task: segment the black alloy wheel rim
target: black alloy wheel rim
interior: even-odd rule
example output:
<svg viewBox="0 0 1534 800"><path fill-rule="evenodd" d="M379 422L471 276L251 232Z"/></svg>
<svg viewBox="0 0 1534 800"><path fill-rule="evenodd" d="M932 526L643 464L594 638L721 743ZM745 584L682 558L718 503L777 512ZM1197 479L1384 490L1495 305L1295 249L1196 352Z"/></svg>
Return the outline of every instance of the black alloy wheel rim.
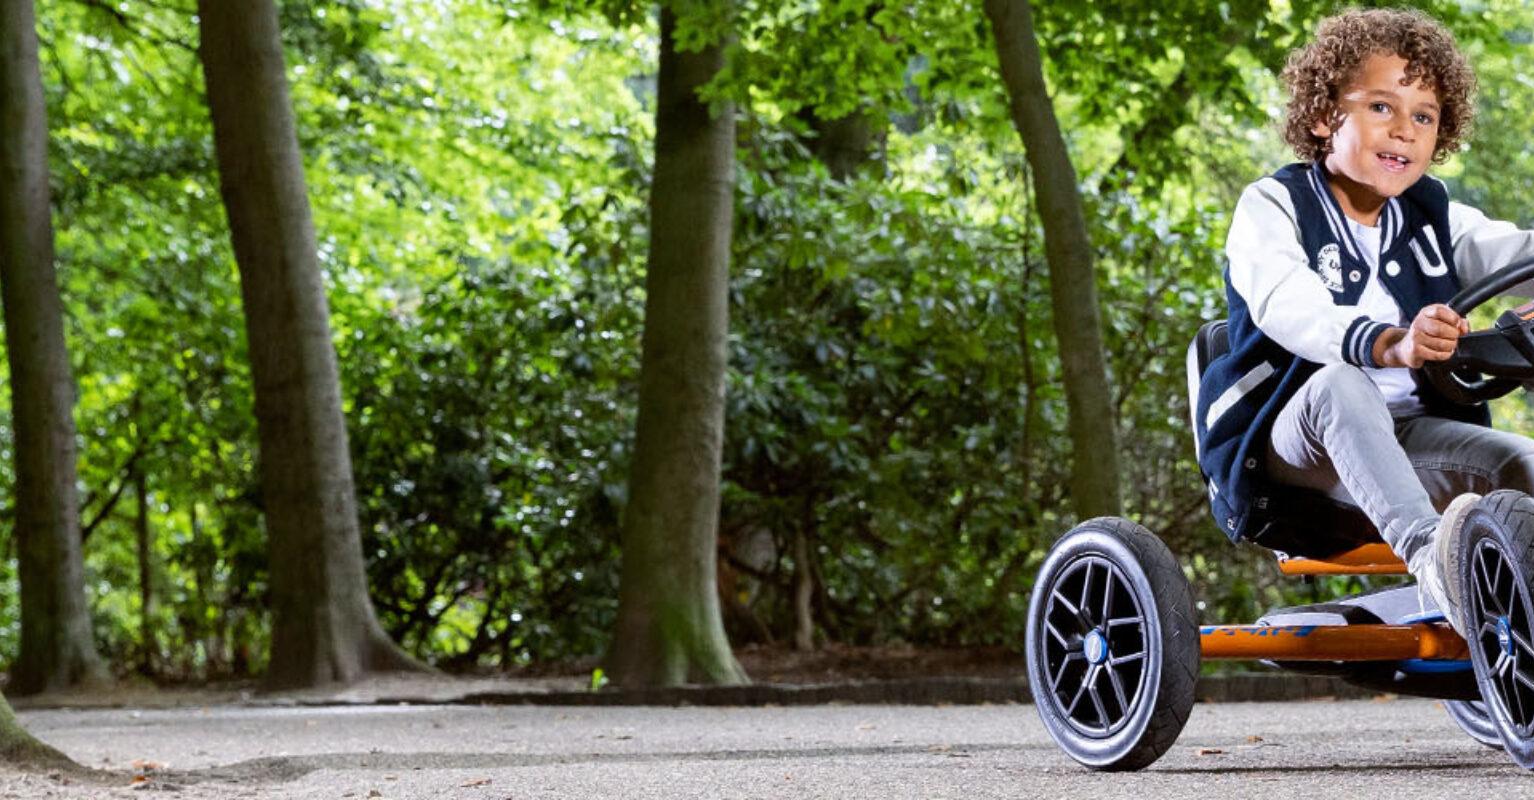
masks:
<svg viewBox="0 0 1534 800"><path fill-rule="evenodd" d="M1111 737L1128 723L1144 689L1149 640L1147 622L1131 584L1117 566L1099 555L1086 555L1069 564L1051 586L1043 617L1045 633L1042 645L1050 702L1078 733L1093 738Z"/></svg>
<svg viewBox="0 0 1534 800"><path fill-rule="evenodd" d="M1491 540L1481 540L1475 549L1470 565L1474 618L1473 643L1487 666L1488 679L1496 694L1495 702L1502 706L1506 718L1519 738L1527 739L1534 730L1534 632L1531 627L1528 599L1512 564L1500 548Z"/></svg>

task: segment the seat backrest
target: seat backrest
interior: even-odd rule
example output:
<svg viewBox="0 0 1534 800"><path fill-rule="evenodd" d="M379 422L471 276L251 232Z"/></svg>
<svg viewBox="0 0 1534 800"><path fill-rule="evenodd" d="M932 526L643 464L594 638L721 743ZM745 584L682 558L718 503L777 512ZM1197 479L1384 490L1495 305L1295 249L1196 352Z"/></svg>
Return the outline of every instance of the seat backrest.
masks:
<svg viewBox="0 0 1534 800"><path fill-rule="evenodd" d="M1208 322L1201 326L1188 348L1186 362L1191 429L1194 433L1196 455L1201 458L1202 454L1198 438L1196 417L1198 405L1198 392L1200 380L1209 363L1229 350L1228 325L1227 320L1221 319Z"/></svg>
<svg viewBox="0 0 1534 800"><path fill-rule="evenodd" d="M1379 534L1364 513L1353 505L1340 502L1314 490L1270 485L1268 489L1273 507L1270 522L1252 539L1259 545L1298 557L1324 558L1362 545L1381 541ZM1197 456L1202 457L1197 432L1198 389L1201 377L1211 361L1229 351L1228 322L1222 319L1204 323L1189 345L1186 364L1190 407Z"/></svg>

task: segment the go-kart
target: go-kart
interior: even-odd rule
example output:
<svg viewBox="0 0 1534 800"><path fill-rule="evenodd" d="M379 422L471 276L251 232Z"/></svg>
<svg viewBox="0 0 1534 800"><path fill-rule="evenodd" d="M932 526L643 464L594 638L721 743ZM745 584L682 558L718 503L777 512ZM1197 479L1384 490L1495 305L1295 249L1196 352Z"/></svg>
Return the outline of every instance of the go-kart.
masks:
<svg viewBox="0 0 1534 800"><path fill-rule="evenodd" d="M1259 660L1288 670L1339 677L1347 682L1392 693L1441 698L1452 719L1478 743L1503 749L1523 768L1534 767L1534 497L1503 489L1484 496L1467 517L1459 574L1446 577L1463 587L1470 640L1461 638L1413 583L1316 604L1272 610L1254 624L1198 626L1189 580L1163 541L1128 518L1103 517L1085 521L1057 540L1042 564L1029 605L1026 638L1027 675L1038 710L1051 737L1070 757L1095 770L1135 770L1151 764L1170 748L1190 716L1202 660ZM1359 510L1315 492L1297 489L1275 499L1274 521L1257 541L1275 550L1283 575L1405 575L1406 569ZM1421 376L1453 402L1473 405L1505 394L1534 378L1534 303L1504 312L1492 328L1463 335L1452 358L1423 367ZM1463 315L1534 275L1533 259L1496 272L1457 294L1448 305ZM1205 324L1188 350L1190 394L1195 394L1203 369L1226 348L1224 320Z"/></svg>

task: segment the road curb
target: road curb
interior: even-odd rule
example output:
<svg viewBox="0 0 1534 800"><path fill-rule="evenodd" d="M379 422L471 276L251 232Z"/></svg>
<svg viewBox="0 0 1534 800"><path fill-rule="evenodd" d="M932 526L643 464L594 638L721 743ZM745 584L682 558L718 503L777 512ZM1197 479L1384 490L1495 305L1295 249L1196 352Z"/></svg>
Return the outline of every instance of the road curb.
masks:
<svg viewBox="0 0 1534 800"><path fill-rule="evenodd" d="M525 692L487 692L468 694L449 702L454 704L487 705L643 706L791 706L840 704L971 705L1033 702L1026 681L1004 679L939 677L804 685L758 684L743 686L693 686L657 689ZM1199 702L1245 702L1364 698L1376 696L1379 692L1349 685L1335 678L1312 676L1247 674L1201 678L1195 691ZM379 703L413 703L409 698L379 699Z"/></svg>
<svg viewBox="0 0 1534 800"><path fill-rule="evenodd" d="M153 696L154 703L132 698L105 698L92 693L77 695L41 695L13 700L16 710L111 708L168 708L227 704L248 707L334 707L467 705L606 706L799 706L841 704L892 705L964 705L1032 703L1027 682L1016 678L937 676L902 679L856 680L810 684L762 683L743 686L688 686L676 688L590 691L511 681L504 690L499 687L423 692L402 688L367 693L311 694L264 694L245 691L179 698L173 693ZM1248 673L1201 678L1195 689L1199 702L1239 702L1370 698L1380 692L1353 686L1334 678L1281 673Z"/></svg>

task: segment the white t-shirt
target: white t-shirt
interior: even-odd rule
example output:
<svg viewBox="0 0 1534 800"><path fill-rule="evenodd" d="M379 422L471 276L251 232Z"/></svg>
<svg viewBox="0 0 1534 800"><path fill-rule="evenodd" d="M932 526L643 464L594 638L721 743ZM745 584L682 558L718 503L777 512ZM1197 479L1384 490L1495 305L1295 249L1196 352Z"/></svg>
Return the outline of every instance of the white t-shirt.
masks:
<svg viewBox="0 0 1534 800"><path fill-rule="evenodd" d="M1408 325L1397 302L1385 287L1380 277L1379 260L1381 245L1381 228L1363 225L1348 217L1347 223L1371 272L1357 305L1358 311L1374 320L1398 326ZM1408 417L1424 414L1425 408L1416 394L1416 385L1407 368L1364 368L1365 373L1371 378L1381 392L1393 417Z"/></svg>

